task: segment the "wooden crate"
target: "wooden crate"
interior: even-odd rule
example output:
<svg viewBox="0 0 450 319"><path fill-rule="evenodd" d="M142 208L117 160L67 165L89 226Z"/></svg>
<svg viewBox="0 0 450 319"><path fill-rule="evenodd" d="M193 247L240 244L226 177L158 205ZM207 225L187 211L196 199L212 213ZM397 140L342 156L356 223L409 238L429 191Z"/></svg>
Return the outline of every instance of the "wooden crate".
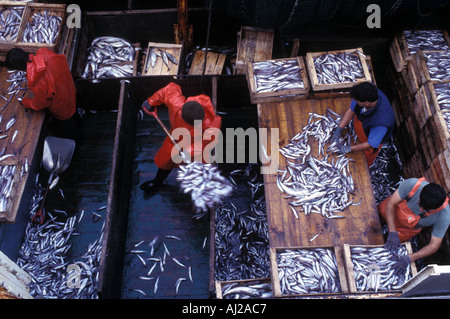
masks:
<svg viewBox="0 0 450 319"><path fill-rule="evenodd" d="M253 66L254 62L249 62L247 68L246 76L250 94L251 102L255 104L265 102L271 102L285 99L306 98L308 95L310 90L310 86L303 57L296 57L294 58L286 58L282 59L268 60L269 61L282 61L295 60L297 61L300 73L304 86L304 88L293 89L273 91L269 92L257 92L257 86L254 73Z"/></svg>
<svg viewBox="0 0 450 319"><path fill-rule="evenodd" d="M334 295L337 293L314 293L306 294L290 295L282 294L281 290L277 260L277 253L287 250L295 250L302 249L309 250L319 248L330 249L336 257L338 272L338 278L341 288L341 292L338 292L344 294L348 292L348 289L344 265L341 254L338 253L339 249L337 246L330 246L312 246L290 247L271 247L270 250L271 270L271 274L273 290L274 297L286 297L305 296L330 295Z"/></svg>
<svg viewBox="0 0 450 319"><path fill-rule="evenodd" d="M17 211L19 203L15 200L18 190L20 175L21 168L21 164L17 163L17 160L9 158L0 163L0 169L3 169L4 166L16 166L14 176L12 180L10 195L7 199L5 209L0 209L0 222L10 222L15 220L15 214Z"/></svg>
<svg viewBox="0 0 450 319"><path fill-rule="evenodd" d="M415 63L417 70L416 74L418 75L418 84L420 85L424 85L429 82L436 83L446 83L450 82L450 75L448 79L438 80L432 80L428 70L428 67L425 56L427 54L433 54L433 53L445 55L448 57L450 55L450 51L426 51L418 50L414 57L414 59L410 62L415 62Z"/></svg>
<svg viewBox="0 0 450 319"><path fill-rule="evenodd" d="M29 288L28 286L31 282L31 276L23 270L15 263L8 257L0 251L0 288L3 288L9 294L18 298L28 299L32 299L32 297L29 293Z"/></svg>
<svg viewBox="0 0 450 319"><path fill-rule="evenodd" d="M51 50L56 52L59 45L61 39L62 29L66 22L66 4L56 4L34 3L29 3L26 8L26 11L24 15L22 24L18 36L18 40L15 47L21 48L28 52L33 53L37 51L38 49L43 47ZM41 13L46 11L52 15L61 17L61 23L58 31L58 35L56 39L55 43L50 44L44 43L36 43L24 42L23 39L24 32L27 26L28 22L31 22L35 13Z"/></svg>
<svg viewBox="0 0 450 319"><path fill-rule="evenodd" d="M255 278L253 279L234 280L226 281L215 281L216 297L219 299L223 299L223 289L229 284L237 284L237 286L245 286L253 284L261 284L265 283L270 284L271 282L270 278L265 278L257 279L259 278Z"/></svg>
<svg viewBox="0 0 450 319"><path fill-rule="evenodd" d="M163 43L149 42L147 48L147 53L145 56L145 61L146 62L142 63L143 67L141 74L144 75L177 75L179 70L182 52L182 44L173 44ZM156 63L154 67L151 66L150 59L150 49L161 50L169 53L173 55L178 60L178 64L174 64L169 61L168 66L164 63L162 57L158 57Z"/></svg>
<svg viewBox="0 0 450 319"><path fill-rule="evenodd" d="M408 45L407 40L404 34L404 30L400 32L397 32L393 39L389 48L390 54L395 68L397 72L401 72L407 65L408 61L411 61L414 57ZM439 30L443 32L443 36L446 41L449 46L450 44L450 38L446 30Z"/></svg>
<svg viewBox="0 0 450 319"><path fill-rule="evenodd" d="M204 70L205 70L204 74L210 75L215 74L222 74L222 72L226 57L227 55L214 52L202 50L197 50L195 53L189 72L189 75L202 75ZM206 65L204 68L205 61L206 57Z"/></svg>
<svg viewBox="0 0 450 319"><path fill-rule="evenodd" d="M365 294L376 293L372 291L360 291L357 289L355 276L353 268L353 263L351 259L351 247L363 247L368 248L383 247L383 245L355 245L343 244L343 256L344 264L346 275L348 286L350 293L363 293ZM414 261L411 264L411 273L414 277L417 273L417 269ZM412 253L412 248L410 242L406 242L401 245L406 247L408 253ZM398 290L392 290L390 291L377 291L380 292L394 292Z"/></svg>
<svg viewBox="0 0 450 319"><path fill-rule="evenodd" d="M247 70L247 66L248 62L255 62L269 60L272 58L274 31L272 30L258 28L246 26L243 26L238 34L237 47L237 54L234 72L236 74L244 74Z"/></svg>
<svg viewBox="0 0 450 319"><path fill-rule="evenodd" d="M16 46L16 44L18 40L18 35L20 31L20 26L19 24L18 32L16 38L12 39L7 37L5 41L0 39L0 54L1 60L4 60L8 51ZM0 8L1 10L5 9L9 7L22 7L23 9L22 14L21 25L23 20L25 12L26 12L27 3L12 1L1 1L0 4Z"/></svg>
<svg viewBox="0 0 450 319"><path fill-rule="evenodd" d="M306 55L306 65L311 84L313 91L333 90L338 89L348 89L352 87L356 84L364 82L371 82L372 78L368 68L368 64L364 55L362 48L356 48L354 49L340 50L334 51L312 52L308 52ZM355 81L348 81L339 83L327 84L321 84L318 79L317 74L315 67L314 59L319 56L330 54L336 54L338 53L344 53L353 54L359 57L360 61L363 71L364 77L360 78ZM358 52L363 53L359 54Z"/></svg>

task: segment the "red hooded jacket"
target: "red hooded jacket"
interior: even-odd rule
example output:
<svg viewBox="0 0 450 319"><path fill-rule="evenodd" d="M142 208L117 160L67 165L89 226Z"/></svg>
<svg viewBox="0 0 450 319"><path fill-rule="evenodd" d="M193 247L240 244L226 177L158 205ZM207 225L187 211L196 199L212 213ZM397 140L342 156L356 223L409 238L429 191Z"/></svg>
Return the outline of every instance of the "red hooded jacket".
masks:
<svg viewBox="0 0 450 319"><path fill-rule="evenodd" d="M72 117L76 110L76 91L73 79L66 59L64 55L55 53L45 48L40 48L34 57L31 53L28 59L32 62L27 63L27 71L28 87L34 93L34 98L23 98L22 105L27 108L39 111L47 108L56 119L61 120L66 120Z"/></svg>
<svg viewBox="0 0 450 319"><path fill-rule="evenodd" d="M192 138L190 142L190 149L188 150L192 157L191 160L197 155L201 155L206 146L211 145L212 141L218 142L213 139L206 138L202 138L201 147L194 147L195 142L194 139L194 126L186 122L182 117L182 107L186 102L195 101L202 105L205 113L204 119L202 123L202 136L207 129L220 129L221 125L221 117L215 114L213 106L209 97L203 94L187 98L183 96L180 86L174 83L171 83L166 86L155 93L147 100L151 106L166 105L169 111L170 133L172 134L175 128L184 128L188 130ZM170 138L166 137L165 141L155 156L155 164L162 169L172 169L179 166L172 160L171 156L174 145ZM202 162L208 162L209 160L202 157ZM180 139L175 138L175 139L180 146ZM214 137L214 132L212 136Z"/></svg>

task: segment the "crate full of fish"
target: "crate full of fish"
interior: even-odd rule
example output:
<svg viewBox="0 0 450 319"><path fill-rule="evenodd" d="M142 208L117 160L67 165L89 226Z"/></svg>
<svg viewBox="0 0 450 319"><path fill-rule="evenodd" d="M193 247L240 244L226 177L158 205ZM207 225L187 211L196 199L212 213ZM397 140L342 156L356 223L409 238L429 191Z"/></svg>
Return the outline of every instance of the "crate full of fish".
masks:
<svg viewBox="0 0 450 319"><path fill-rule="evenodd" d="M327 246L319 247L309 246L307 247L271 248L272 280L273 282L274 296L279 297L325 294L338 294L347 292L347 286L345 274L342 261L336 253L336 247L332 246Z"/></svg>
<svg viewBox="0 0 450 319"><path fill-rule="evenodd" d="M0 222L4 222L9 220L10 214L14 208L13 206L15 202L14 198L17 191L17 185L19 184L20 172L20 167L17 165L0 165Z"/></svg>
<svg viewBox="0 0 450 319"><path fill-rule="evenodd" d="M81 78L86 79L95 80L107 78L118 78L136 75L137 69L137 54L138 50L135 45L122 38L110 36L102 36L93 39L87 51L88 53L85 59L85 65L84 70L81 75Z"/></svg>
<svg viewBox="0 0 450 319"><path fill-rule="evenodd" d="M389 48L390 54L396 70L398 72L402 71L406 66L408 61L411 60L418 50L436 50L445 51L449 49L450 39L447 30L417 30L413 31L409 30L404 30L404 31L397 33L394 37Z"/></svg>
<svg viewBox="0 0 450 319"><path fill-rule="evenodd" d="M298 98L306 97L309 93L310 87L307 75L304 59L303 57L278 59L248 63L248 69L246 74L252 103L276 101L281 99Z"/></svg>
<svg viewBox="0 0 450 319"><path fill-rule="evenodd" d="M343 251L345 266L350 293L371 293L399 291L402 285L418 273L414 262L409 265L404 273L397 272L394 266L398 257L397 256L405 255L412 252L410 243L406 242L400 246L396 254L392 253L385 249L383 245L352 245L344 244Z"/></svg>
<svg viewBox="0 0 450 319"><path fill-rule="evenodd" d="M25 12L26 4L18 2L10 1L0 2L0 52L5 55L10 49L14 48L22 21Z"/></svg>
<svg viewBox="0 0 450 319"><path fill-rule="evenodd" d="M178 44L158 43L153 42L149 42L146 53L144 56L144 63L142 63L143 67L141 74L144 75L177 75L179 70L179 66L182 52L182 45Z"/></svg>
<svg viewBox="0 0 450 319"><path fill-rule="evenodd" d="M60 4L28 3L18 35L18 40L15 46L30 52L36 52L40 47L45 47L51 50L55 51L59 44L63 27L65 23L66 15L66 4Z"/></svg>
<svg viewBox="0 0 450 319"><path fill-rule="evenodd" d="M271 298L273 297L272 286L270 278L262 278L260 279L249 279L226 281L216 281L216 297L219 299L258 299Z"/></svg>
<svg viewBox="0 0 450 319"><path fill-rule="evenodd" d="M419 84L422 85L428 82L439 83L443 83L450 82L450 51L444 51L434 50L426 51L418 50L415 56L417 65L417 73L419 76Z"/></svg>
<svg viewBox="0 0 450 319"><path fill-rule="evenodd" d="M366 55L364 55L362 48L357 48L353 49L321 52L308 52L306 55L306 64L310 79L313 91L322 91L340 89L348 89L357 84L363 82L371 82L372 78L370 73Z"/></svg>

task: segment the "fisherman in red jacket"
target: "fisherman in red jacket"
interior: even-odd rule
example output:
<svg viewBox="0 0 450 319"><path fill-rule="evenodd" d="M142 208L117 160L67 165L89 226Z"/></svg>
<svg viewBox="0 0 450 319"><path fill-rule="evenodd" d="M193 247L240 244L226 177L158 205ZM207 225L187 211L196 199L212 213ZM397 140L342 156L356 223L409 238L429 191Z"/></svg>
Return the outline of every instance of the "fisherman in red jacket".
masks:
<svg viewBox="0 0 450 319"><path fill-rule="evenodd" d="M195 142L195 137L197 125L201 123L201 134L208 130L219 130L221 126L221 117L216 115L210 98L203 94L186 98L182 93L180 86L174 83L170 83L155 93L142 103L142 109L149 114L156 111L156 106L162 105L166 105L169 111L170 133L172 134L175 129L180 128L188 129L191 138L187 152L188 151L192 159L196 159L198 155L202 156L202 161L207 162L210 160L203 158L203 152L207 146L215 142L201 137L201 144ZM176 168L180 165L174 162L172 156L172 152L175 146L170 138L166 137L165 141L155 156L154 160L158 170L155 179L145 182L140 186L142 190L149 192L158 189L170 173L172 169ZM178 145L177 136L173 136ZM217 136L213 133L212 136Z"/></svg>
<svg viewBox="0 0 450 319"><path fill-rule="evenodd" d="M61 54L57 54L45 48L38 49L35 55L26 53L23 49L14 48L7 53L6 62L6 66L11 69L26 71L28 83L28 89L33 93L33 97L29 98L23 98L20 103L26 108L38 111L48 109L53 118L50 121L49 126L50 134L55 135L59 137L72 138L76 137L76 88L65 56Z"/></svg>

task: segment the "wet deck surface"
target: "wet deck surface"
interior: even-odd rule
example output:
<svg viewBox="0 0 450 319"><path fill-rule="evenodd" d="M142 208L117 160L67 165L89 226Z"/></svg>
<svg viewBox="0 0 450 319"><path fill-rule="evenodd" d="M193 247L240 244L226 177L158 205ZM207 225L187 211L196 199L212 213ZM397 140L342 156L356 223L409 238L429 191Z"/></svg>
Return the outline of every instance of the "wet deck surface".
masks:
<svg viewBox="0 0 450 319"><path fill-rule="evenodd" d="M193 210L189 195L180 193L175 170L173 170L159 191L149 194L144 192L139 188L140 184L155 177L157 168L153 161L155 155L165 138L165 134L154 118L146 115L143 120L137 122L136 155L133 171L126 250L122 289L122 298L207 298L209 293L209 214L198 220L193 218ZM161 107L158 111L158 115L169 128L167 108ZM145 260L151 257L165 259L164 267L160 268L160 263L152 260ZM176 283L179 278L184 278L176 295ZM155 240L154 250L152 256L150 243ZM191 267L192 282L189 275L189 267ZM175 262L174 258L186 267L181 266ZM149 276L149 270L157 263ZM169 238L165 236L174 236L179 239ZM141 276L153 279L140 279ZM141 260L137 255L144 259L145 265ZM133 250L142 251L134 254ZM142 241L138 247L134 246Z"/></svg>

